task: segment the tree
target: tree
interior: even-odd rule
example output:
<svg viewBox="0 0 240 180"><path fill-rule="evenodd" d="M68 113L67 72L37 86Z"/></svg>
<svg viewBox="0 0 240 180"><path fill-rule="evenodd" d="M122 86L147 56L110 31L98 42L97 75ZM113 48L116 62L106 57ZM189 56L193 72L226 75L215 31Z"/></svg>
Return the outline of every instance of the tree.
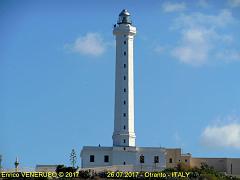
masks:
<svg viewBox="0 0 240 180"><path fill-rule="evenodd" d="M74 149L72 149L70 156L70 161L73 168L75 167L76 161L76 154Z"/></svg>

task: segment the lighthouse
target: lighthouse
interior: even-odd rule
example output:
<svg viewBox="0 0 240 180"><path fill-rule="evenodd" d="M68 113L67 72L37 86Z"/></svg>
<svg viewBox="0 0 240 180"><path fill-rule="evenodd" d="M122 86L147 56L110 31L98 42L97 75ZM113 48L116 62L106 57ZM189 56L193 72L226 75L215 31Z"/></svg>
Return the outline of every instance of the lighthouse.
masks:
<svg viewBox="0 0 240 180"><path fill-rule="evenodd" d="M136 27L132 26L132 20L131 22L130 13L125 9L120 12L117 24L118 25L114 25L113 33L116 39L116 54L115 77L115 100L114 123L114 130L112 138L113 138L113 146L135 146L135 138L136 138L134 130L134 73L133 50L133 45L134 37L136 33Z"/></svg>
<svg viewBox="0 0 240 180"><path fill-rule="evenodd" d="M113 142L113 146L109 147L103 146L83 146L81 153L81 167L96 170L112 169L114 171L152 171L161 170L166 167L166 150L161 147L137 147L135 141L136 139L134 127L134 58L133 54L134 46L134 37L136 34L136 27L133 26L130 14L126 9L123 9L118 16L117 24L114 25L113 30L113 34L115 37L116 42L115 77L115 92L114 115L114 128L112 138Z"/></svg>

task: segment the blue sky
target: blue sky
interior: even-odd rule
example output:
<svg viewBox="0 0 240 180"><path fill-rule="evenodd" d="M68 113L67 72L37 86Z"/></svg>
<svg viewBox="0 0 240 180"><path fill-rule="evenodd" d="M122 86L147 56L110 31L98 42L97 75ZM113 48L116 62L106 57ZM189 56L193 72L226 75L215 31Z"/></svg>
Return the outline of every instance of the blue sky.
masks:
<svg viewBox="0 0 240 180"><path fill-rule="evenodd" d="M21 167L33 167L37 164L62 164L69 165L69 154L74 147L78 155L78 166L80 163L79 154L83 145L93 145L112 146L114 102L115 40L112 34L112 26L116 23L118 15L123 8L128 9L132 16L132 20L137 29L134 48L135 82L135 127L138 146L182 147L183 152L189 152L196 157L240 157L240 40L240 0L234 0L210 1L206 0L186 1L100 1L95 0L81 1L33 1L1 0L0 5L0 108L0 152L3 156L3 167L13 169L15 157L19 157Z"/></svg>

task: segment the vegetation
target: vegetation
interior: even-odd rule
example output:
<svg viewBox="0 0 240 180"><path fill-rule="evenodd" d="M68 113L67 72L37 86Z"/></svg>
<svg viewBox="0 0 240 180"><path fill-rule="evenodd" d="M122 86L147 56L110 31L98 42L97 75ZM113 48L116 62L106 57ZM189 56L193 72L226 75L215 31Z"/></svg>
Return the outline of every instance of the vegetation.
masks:
<svg viewBox="0 0 240 180"><path fill-rule="evenodd" d="M57 173L62 172L66 173L67 172L76 172L77 169L73 167L66 167L63 165L58 165L56 169L56 171Z"/></svg>
<svg viewBox="0 0 240 180"><path fill-rule="evenodd" d="M74 149L72 149L70 156L70 161L73 168L75 167L76 161L76 153Z"/></svg>

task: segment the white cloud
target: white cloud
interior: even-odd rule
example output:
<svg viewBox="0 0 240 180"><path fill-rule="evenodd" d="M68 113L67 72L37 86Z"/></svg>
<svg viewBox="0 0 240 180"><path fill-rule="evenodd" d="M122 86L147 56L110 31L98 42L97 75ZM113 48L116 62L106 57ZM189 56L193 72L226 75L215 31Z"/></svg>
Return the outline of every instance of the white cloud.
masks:
<svg viewBox="0 0 240 180"><path fill-rule="evenodd" d="M181 2L183 3L174 3L166 2L168 3L164 3L162 6L163 11L166 12L171 12L182 11L186 9L186 7L185 3Z"/></svg>
<svg viewBox="0 0 240 180"><path fill-rule="evenodd" d="M240 7L240 0L230 0L228 1L231 7Z"/></svg>
<svg viewBox="0 0 240 180"><path fill-rule="evenodd" d="M75 52L84 55L94 56L96 57L101 55L105 52L106 48L106 43L104 43L102 36L98 33L88 33L84 36L81 36L76 39L74 43L68 44L65 45L65 48L73 52Z"/></svg>
<svg viewBox="0 0 240 180"><path fill-rule="evenodd" d="M190 27L188 28L204 27L213 28L220 27L224 27L236 21L232 15L231 11L224 9L225 10L221 10L219 14L215 15L208 15L201 13L195 13L188 15L183 14L177 18L175 20L175 26L174 24L173 28L183 28Z"/></svg>
<svg viewBox="0 0 240 180"><path fill-rule="evenodd" d="M240 148L240 124L235 122L236 123L231 123L224 125L219 125L207 126L202 133L201 138L203 145L213 148L224 147L236 148Z"/></svg>
<svg viewBox="0 0 240 180"><path fill-rule="evenodd" d="M222 10L219 14L215 15L207 15L200 13L195 13L188 15L184 15L184 14L179 17L175 19L175 23L172 29L175 30L180 30L181 37L180 41L176 47L172 50L171 54L177 59L181 62L187 64L195 66L201 66L208 63L211 58L209 57L217 55L213 55L221 45L225 46L233 41L232 35L227 34L219 33L219 29L223 28L236 21L235 20L232 15L232 13L228 10Z"/></svg>
<svg viewBox="0 0 240 180"><path fill-rule="evenodd" d="M180 46L176 47L172 52L172 55L180 60L180 62L188 64L195 66L199 66L205 64L207 60L209 51L211 50L211 46L209 40L210 42L211 37L215 36L215 33L212 31L204 29L188 29L190 30L183 31L182 34L182 38Z"/></svg>
<svg viewBox="0 0 240 180"><path fill-rule="evenodd" d="M177 48L172 52L173 56L178 57L181 62L184 63L189 64L195 66L200 66L206 63L206 58L207 50L203 49L200 50L202 51L197 52L198 51L196 47L196 49L192 47L188 46L184 46L186 47L179 47ZM196 52L198 53L196 55L195 52Z"/></svg>

